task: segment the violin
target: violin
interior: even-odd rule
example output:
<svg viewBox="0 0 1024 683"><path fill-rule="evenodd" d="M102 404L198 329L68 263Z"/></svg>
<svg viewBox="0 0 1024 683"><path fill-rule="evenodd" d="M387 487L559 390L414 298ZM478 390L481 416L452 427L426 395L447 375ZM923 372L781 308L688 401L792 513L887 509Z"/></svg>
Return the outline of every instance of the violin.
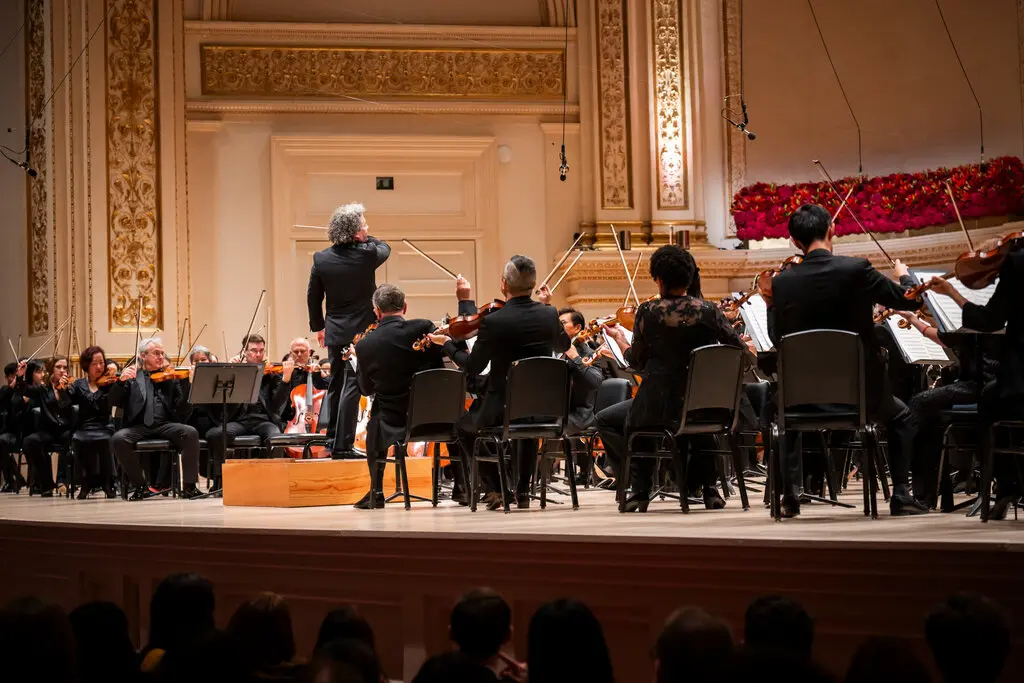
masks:
<svg viewBox="0 0 1024 683"><path fill-rule="evenodd" d="M95 382L98 387L108 387L119 381L119 376L115 373L108 372L103 375Z"/></svg>
<svg viewBox="0 0 1024 683"><path fill-rule="evenodd" d="M185 380L189 379L189 367L184 367L176 368L168 366L162 370L154 372L150 375L150 380L155 383L159 383L171 380Z"/></svg>
<svg viewBox="0 0 1024 683"><path fill-rule="evenodd" d="M341 360L346 361L351 360L355 355L355 345L359 343L363 338L378 327L378 323L371 323L363 332L355 335L351 344L342 354Z"/></svg>
<svg viewBox="0 0 1024 683"><path fill-rule="evenodd" d="M899 313L894 309L884 309L873 316L873 323L877 325L882 323L893 315ZM908 329L912 326L909 321L905 319L900 319L897 324L900 329Z"/></svg>
<svg viewBox="0 0 1024 683"><path fill-rule="evenodd" d="M488 315L504 307L505 303L497 299L479 308L476 314L455 317L451 319L443 326L413 343L413 350L422 351L431 346L430 334L444 335L455 341L463 341L475 337L478 332L483 319Z"/></svg>
<svg viewBox="0 0 1024 683"><path fill-rule="evenodd" d="M992 284L997 277L1004 261L1009 254L1024 245L1024 232L1016 230L996 240L988 249L983 248L963 254L957 258L952 271L943 275L942 279L947 280L954 277L967 288L974 290L982 289ZM905 297L909 300L918 300L924 292L931 290L933 286L930 281L906 290Z"/></svg>
<svg viewBox="0 0 1024 683"><path fill-rule="evenodd" d="M741 298L739 305L743 303L747 300L755 293L759 294L768 306L772 304L772 278L790 268L801 263L804 258L800 255L792 255L784 260L777 268L765 270L755 276L751 290L747 295L745 299Z"/></svg>
<svg viewBox="0 0 1024 683"><path fill-rule="evenodd" d="M627 305L617 309L614 316L615 322L628 330L632 332L635 324L635 317L639 306ZM660 295L654 295L646 299L644 303L660 299Z"/></svg>

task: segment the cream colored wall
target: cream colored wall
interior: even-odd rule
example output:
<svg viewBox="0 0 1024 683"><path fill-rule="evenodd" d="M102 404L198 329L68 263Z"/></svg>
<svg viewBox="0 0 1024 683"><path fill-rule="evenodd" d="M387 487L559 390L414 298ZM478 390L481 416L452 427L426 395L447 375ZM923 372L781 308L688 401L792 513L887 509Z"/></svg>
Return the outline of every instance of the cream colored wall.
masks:
<svg viewBox="0 0 1024 683"><path fill-rule="evenodd" d="M932 0L833 0L814 4L824 36L863 132L864 173L875 175L898 171L915 171L978 161L978 113ZM752 129L758 140L747 144L747 183L760 181L785 182L818 179L810 160L821 159L835 176L857 173L856 132L822 48L805 0L744 3L744 85ZM1024 153L1022 138L1020 64L1017 7L1016 0L941 0L942 9L984 112L986 157Z"/></svg>

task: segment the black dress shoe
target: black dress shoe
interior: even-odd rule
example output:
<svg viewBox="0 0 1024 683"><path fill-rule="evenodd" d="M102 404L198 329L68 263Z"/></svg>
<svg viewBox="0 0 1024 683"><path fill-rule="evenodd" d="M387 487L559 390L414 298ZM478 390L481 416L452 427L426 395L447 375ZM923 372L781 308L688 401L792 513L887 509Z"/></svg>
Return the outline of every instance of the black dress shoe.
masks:
<svg viewBox="0 0 1024 683"><path fill-rule="evenodd" d="M893 494L890 500L890 512L891 516L904 516L926 514L929 512L929 508L915 499L911 496L900 494Z"/></svg>
<svg viewBox="0 0 1024 683"><path fill-rule="evenodd" d="M203 495L203 494L195 483L185 486L179 495L180 498L187 500L193 499Z"/></svg>
<svg viewBox="0 0 1024 683"><path fill-rule="evenodd" d="M330 458L334 460L359 459L363 459L363 456L352 450L336 450L330 452Z"/></svg>
<svg viewBox="0 0 1024 683"><path fill-rule="evenodd" d="M128 499L130 501L139 501L144 500L151 495L148 487L144 485L143 486L137 487L133 489L131 494Z"/></svg>
<svg viewBox="0 0 1024 683"><path fill-rule="evenodd" d="M116 497L116 492L113 486L109 484L105 484L102 488L104 494L106 499L112 499Z"/></svg>
<svg viewBox="0 0 1024 683"><path fill-rule="evenodd" d="M625 500L624 512L634 512L643 513L647 512L650 500L649 490L640 490L634 492Z"/></svg>
<svg viewBox="0 0 1024 683"><path fill-rule="evenodd" d="M48 498L52 498L54 495L54 491L53 489L49 489L41 492L39 497Z"/></svg>
<svg viewBox="0 0 1024 683"><path fill-rule="evenodd" d="M516 494L516 507L519 509L528 509L530 506L530 498L529 494Z"/></svg>
<svg viewBox="0 0 1024 683"><path fill-rule="evenodd" d="M371 509L370 503L371 499L371 493L367 492L358 502L352 506L356 509ZM382 492L378 491L374 496L374 505L381 508L385 506L385 498Z"/></svg>
<svg viewBox="0 0 1024 683"><path fill-rule="evenodd" d="M988 517L989 520L998 521L1005 520L1009 506L1014 503L1015 496L1011 495L1004 495L998 497L990 510Z"/></svg>
<svg viewBox="0 0 1024 683"><path fill-rule="evenodd" d="M87 486L81 486L76 497L77 500L82 500L87 499L90 491L90 488Z"/></svg>
<svg viewBox="0 0 1024 683"><path fill-rule="evenodd" d="M716 510L726 508L726 502L722 497L716 488L705 487L703 491L703 497L705 508L709 510Z"/></svg>
<svg viewBox="0 0 1024 683"><path fill-rule="evenodd" d="M484 496L481 502L485 504L487 510L493 511L504 508L504 501L501 494L497 492L490 492Z"/></svg>
<svg viewBox="0 0 1024 683"><path fill-rule="evenodd" d="M794 518L800 515L800 505L799 498L787 495L783 497L781 511L782 518Z"/></svg>

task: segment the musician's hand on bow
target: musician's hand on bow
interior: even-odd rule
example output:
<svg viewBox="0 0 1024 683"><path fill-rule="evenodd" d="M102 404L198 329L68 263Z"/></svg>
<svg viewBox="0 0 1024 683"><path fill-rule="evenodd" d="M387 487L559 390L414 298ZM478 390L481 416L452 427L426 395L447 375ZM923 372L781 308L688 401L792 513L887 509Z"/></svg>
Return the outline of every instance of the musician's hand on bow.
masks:
<svg viewBox="0 0 1024 683"><path fill-rule="evenodd" d="M614 354L611 350L607 345L602 345L594 355L614 360L615 358Z"/></svg>
<svg viewBox="0 0 1024 683"><path fill-rule="evenodd" d="M954 286L943 278L939 276L933 276L929 283L932 290L938 293L951 297L955 297L958 293Z"/></svg>
<svg viewBox="0 0 1024 683"><path fill-rule="evenodd" d="M907 266L899 259L895 259L893 265L893 270L896 277L898 279L909 275L909 270Z"/></svg>
<svg viewBox="0 0 1024 683"><path fill-rule="evenodd" d="M428 333L427 336L432 344L439 346L444 346L447 342L452 341L451 338L445 335L436 333Z"/></svg>
<svg viewBox="0 0 1024 683"><path fill-rule="evenodd" d="M456 296L458 301L471 300L472 298L471 282L460 274L457 278L456 283Z"/></svg>
<svg viewBox="0 0 1024 683"><path fill-rule="evenodd" d="M601 327L602 331L606 332L610 338L621 344L628 344L628 342L625 335L624 328L617 324L603 324Z"/></svg>
<svg viewBox="0 0 1024 683"><path fill-rule="evenodd" d="M566 357L572 360L578 359L580 355L574 345L571 343L565 354Z"/></svg>
<svg viewBox="0 0 1024 683"><path fill-rule="evenodd" d="M24 377L26 372L27 366L27 361L22 360L18 362L18 365L16 373L17 377Z"/></svg>
<svg viewBox="0 0 1024 683"><path fill-rule="evenodd" d="M321 330L316 332L316 338L320 348L326 348L325 343L325 330Z"/></svg>
<svg viewBox="0 0 1024 683"><path fill-rule="evenodd" d="M289 358L288 360L283 361L282 366L282 378L285 383L289 383L291 379L293 372L295 368L295 363L293 359Z"/></svg>
<svg viewBox="0 0 1024 683"><path fill-rule="evenodd" d="M918 320L918 316L912 311L895 310L895 313L909 322L913 324Z"/></svg>
<svg viewBox="0 0 1024 683"><path fill-rule="evenodd" d="M740 336L741 340L745 345L749 352L756 356L757 354L757 349L750 335L744 334Z"/></svg>
<svg viewBox="0 0 1024 683"><path fill-rule="evenodd" d="M318 366L320 372L322 377L329 377L330 375L331 366L329 362Z"/></svg>
<svg viewBox="0 0 1024 683"><path fill-rule="evenodd" d="M550 305L550 303L552 296L549 286L547 284L543 284L538 290L537 296L539 302L546 305Z"/></svg>
<svg viewBox="0 0 1024 683"><path fill-rule="evenodd" d="M240 355L235 355L228 360L228 363L239 363L243 362L242 360L242 356Z"/></svg>
<svg viewBox="0 0 1024 683"><path fill-rule="evenodd" d="M121 373L120 378L121 381L130 381L136 378L137 373L137 369L134 365L124 369Z"/></svg>

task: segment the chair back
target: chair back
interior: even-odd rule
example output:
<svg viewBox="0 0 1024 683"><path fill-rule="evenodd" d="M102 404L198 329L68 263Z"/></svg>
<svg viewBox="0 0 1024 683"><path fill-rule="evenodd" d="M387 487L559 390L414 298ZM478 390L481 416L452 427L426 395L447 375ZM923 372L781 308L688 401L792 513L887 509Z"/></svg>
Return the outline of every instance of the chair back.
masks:
<svg viewBox="0 0 1024 683"><path fill-rule="evenodd" d="M681 417L677 434L696 431L719 431L725 429L732 430L736 427L743 375L746 366L744 350L733 346L714 344L693 349L689 360L687 384L685 390Z"/></svg>
<svg viewBox="0 0 1024 683"><path fill-rule="evenodd" d="M604 409L627 400L630 398L630 386L628 380L620 378L610 378L603 381L598 390L594 405L594 412L597 413Z"/></svg>
<svg viewBox="0 0 1024 683"><path fill-rule="evenodd" d="M507 439L510 424L525 421L537 424L539 429L561 436L567 426L571 393L571 377L568 362L559 358L545 357L532 357L513 362L509 369L506 390L504 431Z"/></svg>
<svg viewBox="0 0 1024 683"><path fill-rule="evenodd" d="M826 405L848 407L848 411L858 422L850 428L861 428L867 423L867 413L864 372L864 350L859 336L854 332L826 329L818 329L785 335L778 344L778 386L777 397L780 428L785 429L785 414L800 406Z"/></svg>
<svg viewBox="0 0 1024 683"><path fill-rule="evenodd" d="M430 369L415 374L412 379L406 423L406 443L417 441L452 441L456 436L456 425L465 411L466 381L465 375L460 370L444 369Z"/></svg>

